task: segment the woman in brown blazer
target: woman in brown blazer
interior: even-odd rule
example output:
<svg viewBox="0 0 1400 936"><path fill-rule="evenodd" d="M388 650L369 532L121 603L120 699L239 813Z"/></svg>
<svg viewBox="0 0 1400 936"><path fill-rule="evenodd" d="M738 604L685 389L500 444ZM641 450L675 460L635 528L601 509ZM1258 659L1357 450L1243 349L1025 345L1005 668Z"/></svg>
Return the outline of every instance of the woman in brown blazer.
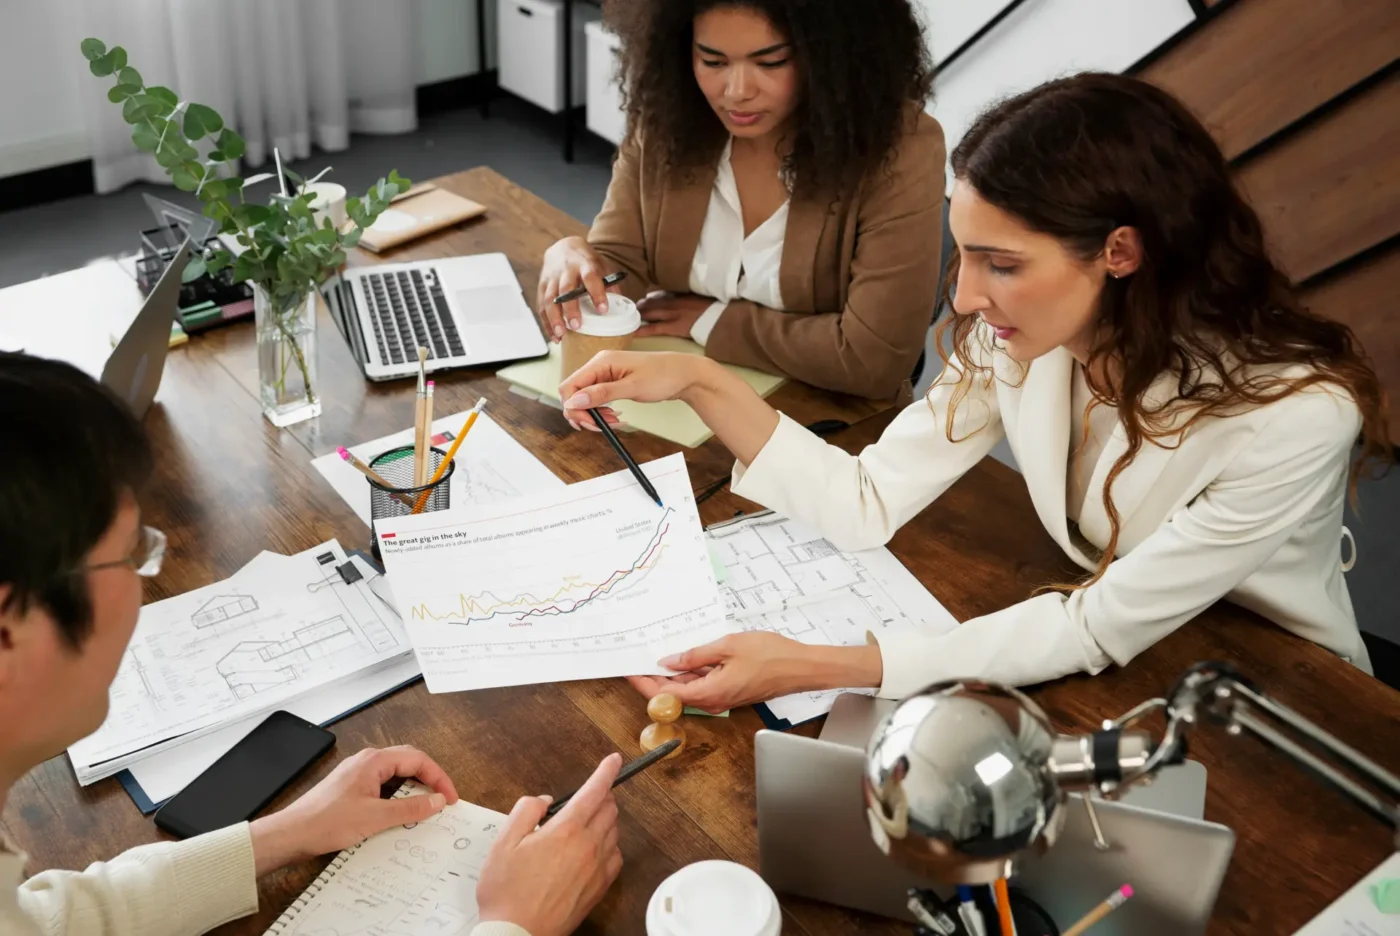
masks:
<svg viewBox="0 0 1400 936"><path fill-rule="evenodd" d="M604 275L621 270L629 275L615 290L639 301L644 323L639 334L692 337L715 359L785 375L820 387L875 399L895 397L917 363L934 309L939 270L945 152L941 127L922 110L933 79L923 30L908 0L616 0L608 13L622 39L621 76L628 107L629 132L615 163L606 201L587 238L564 238L546 252L537 296L542 325L555 341L578 322L578 303L555 305L552 298L580 285L605 310Z"/></svg>

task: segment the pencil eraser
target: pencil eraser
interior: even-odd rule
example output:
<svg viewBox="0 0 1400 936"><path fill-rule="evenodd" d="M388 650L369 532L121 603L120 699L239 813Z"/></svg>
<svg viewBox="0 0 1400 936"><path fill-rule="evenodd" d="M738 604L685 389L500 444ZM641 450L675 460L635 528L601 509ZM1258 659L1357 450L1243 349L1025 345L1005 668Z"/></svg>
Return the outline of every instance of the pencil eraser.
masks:
<svg viewBox="0 0 1400 936"><path fill-rule="evenodd" d="M1131 898L1134 893L1133 886L1126 884L1120 888L1120 893L1126 898Z"/></svg>
<svg viewBox="0 0 1400 936"><path fill-rule="evenodd" d="M430 388L434 387L435 385L435 381L430 380L426 382L426 386Z"/></svg>
<svg viewBox="0 0 1400 936"><path fill-rule="evenodd" d="M337 448L337 454L344 460L348 461L352 458L347 448L342 446Z"/></svg>

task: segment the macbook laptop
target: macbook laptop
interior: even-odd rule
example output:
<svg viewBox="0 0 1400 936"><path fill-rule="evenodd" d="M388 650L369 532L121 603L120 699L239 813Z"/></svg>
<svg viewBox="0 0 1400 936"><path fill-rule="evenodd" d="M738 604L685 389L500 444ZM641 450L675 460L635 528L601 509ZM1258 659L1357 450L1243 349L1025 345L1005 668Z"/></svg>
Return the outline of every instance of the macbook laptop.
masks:
<svg viewBox="0 0 1400 936"><path fill-rule="evenodd" d="M153 402L160 385L181 289L183 272L189 257L190 243L187 238L170 262L134 320L113 349L102 370L100 381L126 402L138 418L143 416Z"/></svg>
<svg viewBox="0 0 1400 936"><path fill-rule="evenodd" d="M419 346L428 349L427 371L485 365L546 355L548 346L506 255L498 253L453 258L367 265L330 278L321 289L330 311L367 379L381 381L417 375Z"/></svg>
<svg viewBox="0 0 1400 936"><path fill-rule="evenodd" d="M1158 780L1159 802L1187 810L1186 817L1123 803L1095 802L1109 851L1096 850L1086 812L1074 797L1066 806L1066 822L1057 845L1047 855L1028 863L1013 884L1039 903L1063 928L1073 923L1126 882L1137 894L1094 932L1179 936L1204 931L1233 850L1234 835L1227 827L1199 820L1204 802L1204 768L1189 764ZM860 788L868 728L855 745L761 730L755 738L760 872L776 890L909 921L907 888L931 884L890 861L872 842ZM863 703L841 703L833 710L838 729L853 726L890 702L851 695ZM950 888L932 888L946 898Z"/></svg>

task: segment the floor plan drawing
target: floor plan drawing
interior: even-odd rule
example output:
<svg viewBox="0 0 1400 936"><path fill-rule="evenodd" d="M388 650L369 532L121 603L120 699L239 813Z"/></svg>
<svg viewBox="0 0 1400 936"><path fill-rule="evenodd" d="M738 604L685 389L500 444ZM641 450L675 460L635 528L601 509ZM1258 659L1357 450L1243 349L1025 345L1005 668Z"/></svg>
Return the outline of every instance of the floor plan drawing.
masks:
<svg viewBox="0 0 1400 936"><path fill-rule="evenodd" d="M255 598L247 595L219 595L206 602L191 617L191 623L197 630L212 627L229 622L235 622L240 618L257 611L259 606Z"/></svg>
<svg viewBox="0 0 1400 936"><path fill-rule="evenodd" d="M871 632L941 633L958 624L936 599L889 551L883 548L849 553L840 551L831 542L799 523L767 511L711 527L706 533L713 555L726 567L726 579L720 586L728 619L741 631L766 630L809 644L852 645L864 643ZM796 724L827 712L840 691L798 693L769 702L771 712Z"/></svg>

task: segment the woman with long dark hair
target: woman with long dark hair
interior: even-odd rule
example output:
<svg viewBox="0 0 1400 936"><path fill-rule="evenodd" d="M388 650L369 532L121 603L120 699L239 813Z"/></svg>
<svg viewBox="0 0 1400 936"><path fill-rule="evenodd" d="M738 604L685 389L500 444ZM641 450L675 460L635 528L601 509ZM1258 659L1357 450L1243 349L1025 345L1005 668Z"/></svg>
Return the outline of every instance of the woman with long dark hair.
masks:
<svg viewBox="0 0 1400 936"><path fill-rule="evenodd" d="M542 325L555 341L581 320L577 301L556 307L552 299L582 284L597 307L606 308L603 276L621 270L629 275L617 290L641 302L644 334L695 338L710 357L798 379L825 388L877 399L895 397L919 358L932 316L940 253L944 150L941 128L922 109L933 79L922 27L907 0L611 0L606 13L622 40L621 73L630 129L617 157L607 199L587 238L561 239L545 255L537 296Z"/></svg>
<svg viewBox="0 0 1400 936"><path fill-rule="evenodd" d="M902 696L940 678L979 677L1020 685L1123 664L1224 596L1361 666L1370 668L1343 578L1343 504L1366 460L1388 460L1384 394L1348 327L1309 312L1268 255L1257 216L1236 190L1219 148L1199 122L1170 94L1132 78L1092 73L1054 81L1002 102L982 115L954 150L950 226L959 248L950 274L952 353L926 400L912 404L858 457L834 448L767 406L740 381L708 362L623 354L603 354L565 381L566 415L576 426L590 422L583 410L618 399L686 399L736 455L734 492L811 524L843 549L879 546L1005 437L1015 452L1041 522L1087 576L936 636L874 640L865 647L808 647L767 632L734 636L664 662L682 681L636 679L643 692L676 691L686 703L717 709L816 688L879 687L881 695Z"/></svg>

